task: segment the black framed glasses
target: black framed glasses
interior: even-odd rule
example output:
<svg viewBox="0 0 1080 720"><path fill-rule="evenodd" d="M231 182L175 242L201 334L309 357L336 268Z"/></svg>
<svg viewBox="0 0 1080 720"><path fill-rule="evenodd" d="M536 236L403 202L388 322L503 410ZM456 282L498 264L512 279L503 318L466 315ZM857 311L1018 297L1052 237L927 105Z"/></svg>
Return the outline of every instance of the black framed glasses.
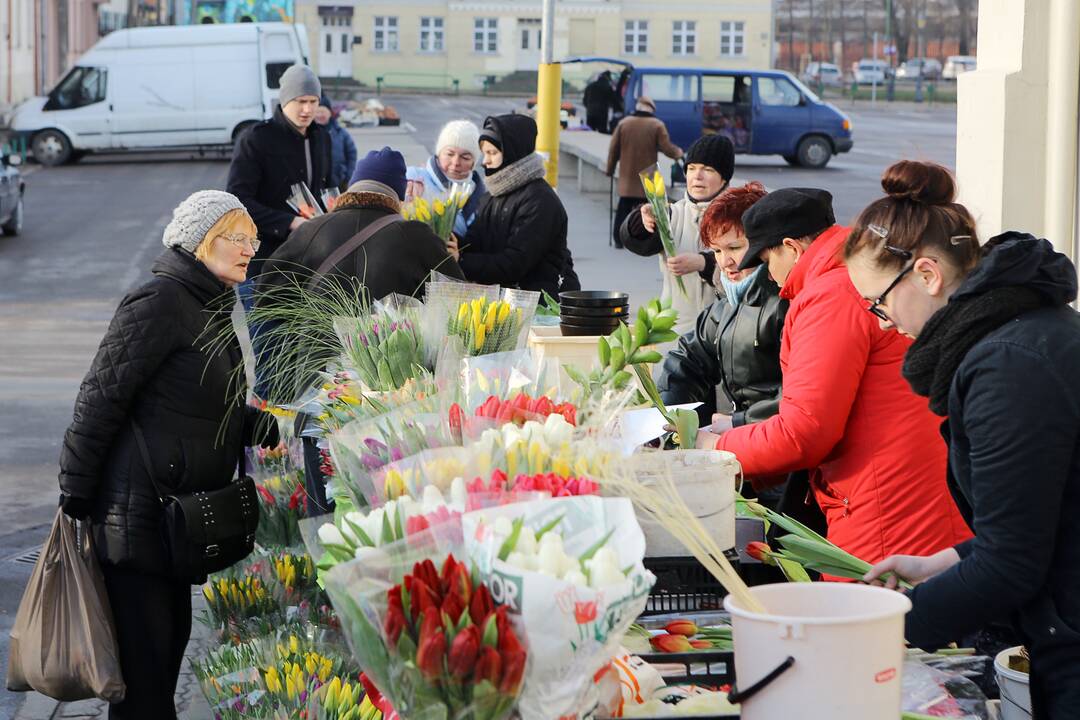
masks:
<svg viewBox="0 0 1080 720"><path fill-rule="evenodd" d="M892 255L910 263L901 270L881 294L871 303L867 309L870 313L884 322L891 322L890 318L881 307L884 303L887 296L902 280L914 268L913 255L911 251L888 244L888 230L880 225L871 224L866 228L885 241L884 249Z"/></svg>

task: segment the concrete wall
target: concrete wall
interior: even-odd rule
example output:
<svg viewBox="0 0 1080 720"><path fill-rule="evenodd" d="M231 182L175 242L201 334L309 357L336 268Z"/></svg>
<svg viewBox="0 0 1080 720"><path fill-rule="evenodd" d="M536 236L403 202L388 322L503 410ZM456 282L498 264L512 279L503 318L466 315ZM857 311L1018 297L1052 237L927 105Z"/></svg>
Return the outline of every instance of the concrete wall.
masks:
<svg viewBox="0 0 1080 720"><path fill-rule="evenodd" d="M1080 83L1080 27L1074 0L981 0L979 7L979 41L978 70L959 77L957 170L962 202L974 211L983 240L1010 228L1047 236L1060 249L1076 258L1078 190L1077 176L1078 90Z"/></svg>

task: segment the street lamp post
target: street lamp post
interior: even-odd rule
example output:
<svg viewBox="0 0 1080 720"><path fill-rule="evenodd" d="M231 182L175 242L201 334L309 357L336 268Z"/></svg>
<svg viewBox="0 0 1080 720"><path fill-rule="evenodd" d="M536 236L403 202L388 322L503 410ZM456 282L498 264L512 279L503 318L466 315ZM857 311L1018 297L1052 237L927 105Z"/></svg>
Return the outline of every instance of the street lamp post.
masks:
<svg viewBox="0 0 1080 720"><path fill-rule="evenodd" d="M544 0L543 7L541 33L541 63L538 70L538 83L536 117L538 127L537 150L544 157L547 182L553 187L557 187L558 173L561 97L561 64L554 61L554 42L555 0Z"/></svg>

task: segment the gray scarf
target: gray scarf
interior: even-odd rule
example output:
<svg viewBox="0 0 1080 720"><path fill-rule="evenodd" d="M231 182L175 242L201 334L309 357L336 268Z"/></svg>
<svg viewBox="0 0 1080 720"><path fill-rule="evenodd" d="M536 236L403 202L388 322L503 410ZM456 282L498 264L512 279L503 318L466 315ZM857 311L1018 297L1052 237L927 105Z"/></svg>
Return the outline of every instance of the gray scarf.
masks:
<svg viewBox="0 0 1080 720"><path fill-rule="evenodd" d="M533 153L528 156L506 166L485 178L486 186L492 196L503 196L532 181L546 177L543 159L539 155Z"/></svg>

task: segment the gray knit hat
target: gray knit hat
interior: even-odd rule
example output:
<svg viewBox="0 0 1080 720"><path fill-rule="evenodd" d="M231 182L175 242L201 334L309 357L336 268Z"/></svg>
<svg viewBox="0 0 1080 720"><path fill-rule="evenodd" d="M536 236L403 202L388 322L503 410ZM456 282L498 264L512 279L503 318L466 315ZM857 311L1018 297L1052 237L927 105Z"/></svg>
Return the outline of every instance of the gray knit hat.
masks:
<svg viewBox="0 0 1080 720"><path fill-rule="evenodd" d="M322 96L321 84L316 74L309 66L297 64L289 67L282 75L280 79L279 100L281 107L300 97L311 96L318 98Z"/></svg>
<svg viewBox="0 0 1080 720"><path fill-rule="evenodd" d="M166 227L163 234L163 244L167 247L179 247L193 253L206 236L210 229L229 211L238 210L246 211L244 205L232 194L216 190L202 190L192 194L174 209L172 219Z"/></svg>

